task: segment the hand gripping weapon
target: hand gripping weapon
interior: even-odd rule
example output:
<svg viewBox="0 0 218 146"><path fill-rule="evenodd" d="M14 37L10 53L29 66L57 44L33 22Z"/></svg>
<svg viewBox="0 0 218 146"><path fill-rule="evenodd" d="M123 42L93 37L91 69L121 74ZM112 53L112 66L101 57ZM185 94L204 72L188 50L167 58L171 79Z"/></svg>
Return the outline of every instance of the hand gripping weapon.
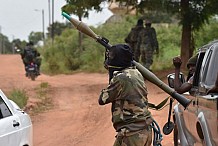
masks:
<svg viewBox="0 0 218 146"><path fill-rule="evenodd" d="M133 63L139 71L143 76L145 78L151 82L156 85L164 91L170 95L175 99L185 108L191 103L191 100L190 100L183 96L179 94L173 89L168 86L168 85L163 82L155 75L139 63L135 61L133 61ZM111 47L108 40L105 38L99 36L92 31L86 24L71 17L71 16L64 12L62 12L62 15L66 18L73 24L76 29L85 34L89 36L105 47L105 48L109 50Z"/></svg>

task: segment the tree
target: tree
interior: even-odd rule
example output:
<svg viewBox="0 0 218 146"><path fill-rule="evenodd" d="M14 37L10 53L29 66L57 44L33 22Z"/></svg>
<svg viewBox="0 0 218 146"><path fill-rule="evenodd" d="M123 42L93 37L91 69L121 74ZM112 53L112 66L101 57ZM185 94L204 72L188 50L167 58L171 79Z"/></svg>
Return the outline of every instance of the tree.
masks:
<svg viewBox="0 0 218 146"><path fill-rule="evenodd" d="M175 14L177 15L180 22L180 25L182 25L181 47L181 57L183 64L182 63L182 68L184 69L188 60L193 54L193 53L195 46L194 42L193 33L199 30L204 24L209 23L209 21L208 21L210 17L216 15L214 14L218 14L218 5L217 0L141 0L139 4L134 0L117 0L120 2L133 5L137 10L139 12L143 14L151 12L166 12L170 13ZM112 0L107 0L110 1Z"/></svg>
<svg viewBox="0 0 218 146"><path fill-rule="evenodd" d="M6 54L14 52L13 51L12 45L9 41L7 36L4 36L4 35L0 33L0 54Z"/></svg>
<svg viewBox="0 0 218 146"><path fill-rule="evenodd" d="M100 5L104 0L66 0L67 4L66 5L62 7L62 11L63 11L69 14L73 14L77 16L78 16L79 20L82 21L82 17L86 17L85 18L89 16L89 11L94 9L95 10L98 12L102 10L102 9ZM80 51L84 50L82 48L82 34L83 33L79 32L79 43Z"/></svg>
<svg viewBox="0 0 218 146"><path fill-rule="evenodd" d="M61 35L62 32L67 28L72 28L72 24L68 22L64 23L56 22L54 22L53 26L54 32L54 36L56 36L57 34L57 36ZM47 37L51 36L52 24L46 29L48 30Z"/></svg>
<svg viewBox="0 0 218 146"><path fill-rule="evenodd" d="M43 41L43 36L42 32L33 32L33 31L29 34L28 39L28 40L34 42L32 43L36 44L40 41Z"/></svg>

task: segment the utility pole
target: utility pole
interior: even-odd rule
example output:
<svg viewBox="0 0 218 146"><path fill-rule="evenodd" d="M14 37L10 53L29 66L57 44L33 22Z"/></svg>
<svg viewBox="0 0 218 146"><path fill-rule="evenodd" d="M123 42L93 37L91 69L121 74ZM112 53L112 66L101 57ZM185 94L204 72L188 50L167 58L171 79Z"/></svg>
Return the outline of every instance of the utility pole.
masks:
<svg viewBox="0 0 218 146"><path fill-rule="evenodd" d="M52 38L52 44L53 46L54 36L54 0L52 0L52 28L51 32Z"/></svg>
<svg viewBox="0 0 218 146"><path fill-rule="evenodd" d="M0 33L1 41L0 39L1 44L0 49L0 54L3 54L3 34L1 32L2 27L0 25Z"/></svg>
<svg viewBox="0 0 218 146"><path fill-rule="evenodd" d="M48 8L49 20L49 28L51 24L51 15L50 11L51 13L50 8L50 0L48 0Z"/></svg>

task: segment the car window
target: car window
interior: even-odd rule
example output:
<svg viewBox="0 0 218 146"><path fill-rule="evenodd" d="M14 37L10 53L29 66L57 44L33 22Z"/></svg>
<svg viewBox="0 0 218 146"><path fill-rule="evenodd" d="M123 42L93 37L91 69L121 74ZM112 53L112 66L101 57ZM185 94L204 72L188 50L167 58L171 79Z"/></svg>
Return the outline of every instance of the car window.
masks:
<svg viewBox="0 0 218 146"><path fill-rule="evenodd" d="M218 47L218 46L213 46L209 52L208 50L208 53L204 56L207 56L207 59L206 57L203 63L204 65L203 67L202 65L201 80L202 78L201 82L207 86L211 86L215 84L216 77L218 70L218 58L217 60L218 54L218 49L215 49L215 47ZM204 63L205 62L207 63Z"/></svg>
<svg viewBox="0 0 218 146"><path fill-rule="evenodd" d="M12 115L11 111L9 109L6 104L3 100L1 96L0 97L0 119L7 117Z"/></svg>

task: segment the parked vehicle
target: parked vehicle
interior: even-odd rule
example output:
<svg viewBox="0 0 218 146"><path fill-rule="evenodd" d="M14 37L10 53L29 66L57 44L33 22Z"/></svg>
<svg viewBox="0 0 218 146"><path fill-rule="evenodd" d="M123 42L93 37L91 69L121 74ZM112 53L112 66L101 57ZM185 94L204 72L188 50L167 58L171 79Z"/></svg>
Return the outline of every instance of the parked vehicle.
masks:
<svg viewBox="0 0 218 146"><path fill-rule="evenodd" d="M30 62L26 67L25 71L26 69L26 76L29 78L34 81L39 74L38 68L36 63L32 62Z"/></svg>
<svg viewBox="0 0 218 146"><path fill-rule="evenodd" d="M32 129L32 123L30 118L29 115L19 108L17 104L11 100L8 99L4 93L0 90L0 145L3 146L32 146L32 136L33 138Z"/></svg>
<svg viewBox="0 0 218 146"><path fill-rule="evenodd" d="M215 83L218 71L218 41L214 41L200 48L198 52L198 57L196 66L196 70L194 75L193 86L189 93L184 93L184 96L193 101L185 110L179 103L174 106L173 111L173 117L175 125L174 130L174 145L189 146L199 145L210 146L218 146L218 93L211 93L207 95L207 92ZM173 87L173 80L174 78L172 73L168 77L168 82L170 87Z"/></svg>

